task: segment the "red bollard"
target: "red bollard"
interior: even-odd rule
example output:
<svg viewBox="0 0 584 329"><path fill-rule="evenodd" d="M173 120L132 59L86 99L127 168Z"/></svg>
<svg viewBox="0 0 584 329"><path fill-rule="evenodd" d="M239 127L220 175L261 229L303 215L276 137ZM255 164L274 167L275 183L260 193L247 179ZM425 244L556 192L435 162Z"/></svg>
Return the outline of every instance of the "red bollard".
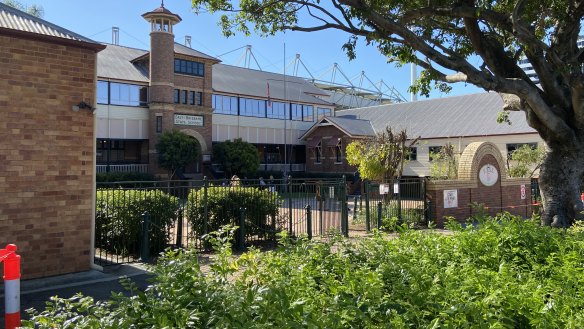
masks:
<svg viewBox="0 0 584 329"><path fill-rule="evenodd" d="M21 326L20 309L20 279L21 275L20 270L20 255L16 254L17 247L13 244L8 244L5 249L0 249L0 262L4 262L4 277L3 275L5 291L5 329L13 329Z"/></svg>

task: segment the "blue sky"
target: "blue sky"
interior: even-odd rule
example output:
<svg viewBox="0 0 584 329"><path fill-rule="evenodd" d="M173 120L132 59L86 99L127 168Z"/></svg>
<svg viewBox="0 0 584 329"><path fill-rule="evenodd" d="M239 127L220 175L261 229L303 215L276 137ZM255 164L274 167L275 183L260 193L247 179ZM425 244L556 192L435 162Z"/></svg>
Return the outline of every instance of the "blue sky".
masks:
<svg viewBox="0 0 584 329"><path fill-rule="evenodd" d="M297 53L315 78L327 81L333 80L332 71L333 63L338 63L342 71L351 79L358 77L362 70L372 82L377 83L382 79L388 86L394 86L406 99L410 99L407 90L410 83L410 65L400 68L387 63L385 58L374 47L366 46L361 42L357 50L357 58L350 62L340 47L348 40L348 34L336 31L326 31L309 33L293 32L281 33L273 37L261 38L255 35L248 37L239 34L234 37L224 38L217 23L219 15L204 14L196 15L192 12L190 0L165 0L165 7L180 16L184 20L175 27L174 33L176 42L183 43L186 35L191 35L193 48L213 56L230 53L219 58L226 64L244 66L245 49L235 50L249 44L262 69L268 71L282 73L285 66L288 75L292 73L292 63ZM24 5L37 4L43 6L45 13L44 19L97 41L111 43L111 29L113 25L120 28L120 45L144 49L149 49L149 25L140 15L160 6L160 0L100 0L96 1L46 0L20 0ZM480 92L475 86L460 84L453 85L451 96ZM335 81L344 83L341 73L336 73ZM446 97L436 91L431 94L431 98ZM299 69L299 75L308 76L304 69ZM363 81L363 87L370 88L370 84ZM354 84L358 85L360 80L354 80ZM254 62L250 68L257 68Z"/></svg>

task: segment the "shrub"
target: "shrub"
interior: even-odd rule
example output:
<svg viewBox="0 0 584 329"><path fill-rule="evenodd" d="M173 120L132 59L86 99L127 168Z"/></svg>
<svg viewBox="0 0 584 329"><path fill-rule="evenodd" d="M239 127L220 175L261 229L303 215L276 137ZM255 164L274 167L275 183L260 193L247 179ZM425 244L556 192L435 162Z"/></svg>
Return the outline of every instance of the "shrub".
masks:
<svg viewBox="0 0 584 329"><path fill-rule="evenodd" d="M283 233L279 251L261 253L254 249L234 259L227 239L230 231L214 234L211 242L217 246L218 254L208 273L203 273L196 253L191 251L168 251L153 269L155 275L151 287L133 297L117 296L111 304L98 303L79 297L69 300L55 299L44 312L23 323L25 327L48 328L325 328L584 328L584 301L581 297L584 293L584 234L579 230L561 230L538 226L537 222L504 214L494 219L484 219L475 227L470 225L464 228L455 221L449 226L457 231L449 235L405 230L395 239L388 240L380 233L369 239L350 242L334 236L329 242L292 241Z"/></svg>
<svg viewBox="0 0 584 329"><path fill-rule="evenodd" d="M278 220L279 207L282 205L282 200L278 193L268 191L267 189L261 189L253 187L248 187L212 186L207 189L207 196L206 200L207 210L207 232L215 231L225 225L229 225L239 226L240 208L246 207L245 214L246 234L251 235L262 235L268 232L272 232ZM205 189L192 190L188 198L187 216L192 228L193 234L201 234L205 232L203 227L205 222Z"/></svg>
<svg viewBox="0 0 584 329"><path fill-rule="evenodd" d="M145 182L155 181L158 180L156 176L152 174L147 173L133 172L111 172L107 173L96 173L96 183L119 182L128 182L132 181Z"/></svg>
<svg viewBox="0 0 584 329"><path fill-rule="evenodd" d="M173 225L179 206L177 198L166 194L158 190L145 191L141 190L97 190L96 213L96 247L120 255L138 255L140 250L143 214L146 212L150 214L151 222L149 229L150 254L157 254L165 248L169 239L170 229Z"/></svg>

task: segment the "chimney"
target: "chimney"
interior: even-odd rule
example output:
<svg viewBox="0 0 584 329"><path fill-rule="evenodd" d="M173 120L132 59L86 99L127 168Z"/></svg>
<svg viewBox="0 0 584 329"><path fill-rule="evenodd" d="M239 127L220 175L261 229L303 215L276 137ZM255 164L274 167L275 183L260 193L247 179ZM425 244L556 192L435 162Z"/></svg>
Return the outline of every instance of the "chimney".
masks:
<svg viewBox="0 0 584 329"><path fill-rule="evenodd" d="M115 45L119 45L119 27L112 27L112 44Z"/></svg>

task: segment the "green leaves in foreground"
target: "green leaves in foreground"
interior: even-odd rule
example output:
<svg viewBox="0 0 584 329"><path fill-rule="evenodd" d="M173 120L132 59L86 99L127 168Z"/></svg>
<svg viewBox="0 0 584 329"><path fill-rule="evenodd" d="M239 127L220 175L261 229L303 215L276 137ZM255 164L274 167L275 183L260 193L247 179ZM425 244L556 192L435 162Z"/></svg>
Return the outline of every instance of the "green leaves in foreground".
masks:
<svg viewBox="0 0 584 329"><path fill-rule="evenodd" d="M235 259L228 248L218 246L219 256L207 275L202 274L197 255L192 251L168 252L154 269L156 276L152 285L146 292L130 297L117 296L111 304L91 304L81 299L59 302L68 307L53 307L34 317L32 322L25 324L32 328L35 321L38 328L68 327L74 328L363 328L584 328L584 233L579 229L566 231L541 227L533 221L526 221L504 215L496 219L482 222L479 228L468 227L448 235L408 230L392 241L381 234L352 244L341 238L333 238L329 243L315 243L302 240L294 242L284 235L282 247L276 251L262 253L253 250ZM214 242L225 240L216 234Z"/></svg>

